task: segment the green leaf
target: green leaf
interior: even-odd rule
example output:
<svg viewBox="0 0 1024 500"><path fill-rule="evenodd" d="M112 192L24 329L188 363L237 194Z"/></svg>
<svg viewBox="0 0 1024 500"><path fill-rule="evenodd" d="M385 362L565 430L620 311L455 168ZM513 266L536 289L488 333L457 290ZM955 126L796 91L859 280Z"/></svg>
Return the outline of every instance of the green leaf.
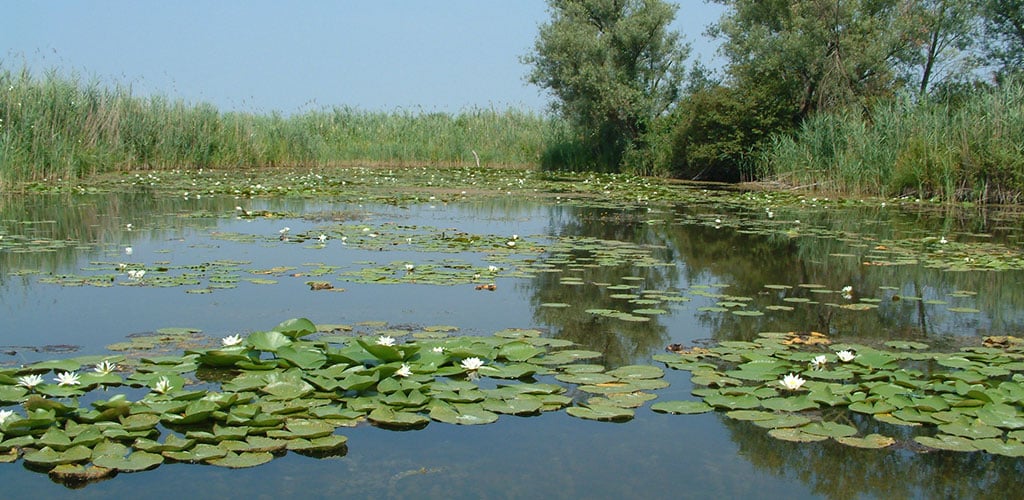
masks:
<svg viewBox="0 0 1024 500"><path fill-rule="evenodd" d="M683 414L698 414L712 411L713 407L702 401L663 401L650 406L653 411L664 413Z"/></svg>
<svg viewBox="0 0 1024 500"><path fill-rule="evenodd" d="M284 321L272 329L294 339L304 336L312 334L317 332L317 328L315 324L308 319L304 318L295 318Z"/></svg>
<svg viewBox="0 0 1024 500"><path fill-rule="evenodd" d="M256 332L248 336L248 341L256 349L269 352L275 352L280 348L291 344L293 340L281 333L276 331L266 331L264 332Z"/></svg>

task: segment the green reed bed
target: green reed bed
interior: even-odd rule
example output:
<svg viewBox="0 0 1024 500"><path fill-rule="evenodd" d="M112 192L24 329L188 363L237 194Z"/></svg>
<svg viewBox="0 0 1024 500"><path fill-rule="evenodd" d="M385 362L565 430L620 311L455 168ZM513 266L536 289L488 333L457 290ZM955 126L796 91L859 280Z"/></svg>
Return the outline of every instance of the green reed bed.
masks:
<svg viewBox="0 0 1024 500"><path fill-rule="evenodd" d="M867 196L908 196L956 201L1020 202L1024 191L1024 114L1024 87L1018 81L990 91L977 92L958 105L928 100L919 102L906 98L878 106L866 117L856 113L818 115L808 119L793 137L778 137L762 157L762 174L795 186Z"/></svg>
<svg viewBox="0 0 1024 500"><path fill-rule="evenodd" d="M0 68L0 189L9 189L20 182L55 178L74 179L100 172L144 168L217 167L251 167L356 163L467 165L536 165L546 145L564 140L569 133L567 124L548 116L527 111L471 108L454 114L404 110L373 112L346 107L335 107L293 115L222 112L212 105L189 103L160 96L142 97L134 95L129 87L108 87L50 71L41 77Z"/></svg>

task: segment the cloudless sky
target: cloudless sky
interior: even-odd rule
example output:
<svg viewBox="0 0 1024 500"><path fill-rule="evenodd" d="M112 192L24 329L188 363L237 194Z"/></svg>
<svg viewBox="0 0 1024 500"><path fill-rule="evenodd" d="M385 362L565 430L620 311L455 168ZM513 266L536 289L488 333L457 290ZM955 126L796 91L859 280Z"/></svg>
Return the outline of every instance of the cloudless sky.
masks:
<svg viewBox="0 0 1024 500"><path fill-rule="evenodd" d="M455 112L472 107L515 107L542 111L549 99L540 89L523 81L529 68L518 60L532 49L539 25L551 19L544 0L476 0L254 1L226 0L126 1L25 1L4 1L0 25L0 61L5 69L17 71L25 64L39 77L48 69L77 74L85 81L130 85L136 95L160 94L173 99L212 103L222 110L291 113L345 105L372 111L402 109ZM694 48L688 64L698 57L707 65L716 67L715 44L701 34L723 13L722 7L699 0L682 0L673 25Z"/></svg>

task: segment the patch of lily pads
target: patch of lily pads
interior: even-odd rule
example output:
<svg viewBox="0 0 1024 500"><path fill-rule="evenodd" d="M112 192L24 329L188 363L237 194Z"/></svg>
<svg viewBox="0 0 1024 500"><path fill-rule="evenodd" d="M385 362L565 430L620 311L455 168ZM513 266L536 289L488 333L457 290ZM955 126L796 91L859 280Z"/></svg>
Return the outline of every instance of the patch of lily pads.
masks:
<svg viewBox="0 0 1024 500"><path fill-rule="evenodd" d="M696 401L664 401L653 406L653 410L671 413L695 413L717 410L734 419L749 421L768 430L770 436L781 440L807 442L831 439L844 445L865 448L882 448L896 444L901 432L888 435L863 431L852 415L867 417L881 424L914 430L913 441L926 448L966 452L982 452L1017 457L1024 456L1024 343L1012 337L987 338L985 345L969 347L953 352L931 352L925 343L905 341L889 341L886 349L850 344L833 345L827 337L814 331L809 334L764 332L752 341L728 341L711 348L697 347L654 357L670 368L691 371Z"/></svg>
<svg viewBox="0 0 1024 500"><path fill-rule="evenodd" d="M139 352L52 360L0 371L0 418L0 454L7 463L21 458L30 469L46 472L57 482L80 484L178 462L237 468L258 466L290 452L319 457L345 455L348 441L337 429L367 423L386 429L419 429L433 422L460 425L489 424L504 416L526 417L564 409L572 416L599 421L622 421L632 419L636 408L657 397L650 391L666 387L661 368L636 364L610 370L589 361L601 358L601 353L580 349L570 342L541 336L540 330L506 329L487 337L454 336L455 326L409 327L368 322L357 325L317 325L302 317L284 322L270 330L226 337L212 349L196 346L194 329L172 328L133 338ZM154 350L171 345L193 345L176 354L158 355ZM572 389L593 397L578 401L568 395ZM131 352L131 342L118 348Z"/></svg>

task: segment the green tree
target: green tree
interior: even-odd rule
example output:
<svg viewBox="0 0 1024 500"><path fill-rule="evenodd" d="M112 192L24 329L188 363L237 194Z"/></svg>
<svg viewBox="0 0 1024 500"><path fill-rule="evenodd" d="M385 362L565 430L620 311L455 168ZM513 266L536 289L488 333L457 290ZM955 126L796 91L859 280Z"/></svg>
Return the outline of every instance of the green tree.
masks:
<svg viewBox="0 0 1024 500"><path fill-rule="evenodd" d="M813 112L850 107L866 110L875 99L890 95L903 84L894 68L906 47L899 29L899 0L714 0L731 8L708 33L723 39L722 51L730 63L727 70L732 86L761 89L758 93L783 101L789 107L793 126Z"/></svg>
<svg viewBox="0 0 1024 500"><path fill-rule="evenodd" d="M668 29L677 8L661 0L549 0L550 21L540 27L533 52L522 58L533 69L526 80L550 92L555 98L554 107L576 127L578 138L590 158L607 168L618 169L627 150L645 149L644 138L653 121L668 111L678 99L685 70L683 63L689 53L689 46L681 42L680 35Z"/></svg>
<svg viewBox="0 0 1024 500"><path fill-rule="evenodd" d="M907 44L907 50L902 51L904 64L910 74L908 80L913 79L920 94L926 94L933 83L955 83L973 79L972 72L977 64L977 59L969 56L975 42L978 25L976 21L977 7L975 0L920 0L906 2L899 11L902 22L903 41Z"/></svg>
<svg viewBox="0 0 1024 500"><path fill-rule="evenodd" d="M997 72L1001 77L1021 72L1024 67L1024 0L980 0L985 34L984 50L987 57L991 62L998 66Z"/></svg>

